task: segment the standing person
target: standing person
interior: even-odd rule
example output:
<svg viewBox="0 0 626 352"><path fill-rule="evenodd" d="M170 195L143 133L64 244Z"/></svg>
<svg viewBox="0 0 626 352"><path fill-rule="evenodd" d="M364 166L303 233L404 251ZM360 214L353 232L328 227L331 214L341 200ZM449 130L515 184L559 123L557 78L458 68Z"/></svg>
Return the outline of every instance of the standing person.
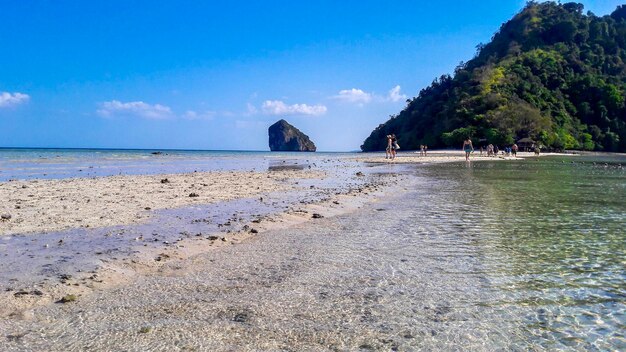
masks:
<svg viewBox="0 0 626 352"><path fill-rule="evenodd" d="M397 149L399 149L399 146L397 142L397 138L396 138L395 134L391 134L391 152L392 156L391 159L395 159Z"/></svg>
<svg viewBox="0 0 626 352"><path fill-rule="evenodd" d="M469 137L464 141L463 145L462 149L463 149L465 153L466 161L470 161L469 157L471 152L475 151L474 150L471 139Z"/></svg>
<svg viewBox="0 0 626 352"><path fill-rule="evenodd" d="M426 145L424 145L424 156L428 156L427 155L428 146Z"/></svg>
<svg viewBox="0 0 626 352"><path fill-rule="evenodd" d="M390 159L392 155L392 140L391 135L388 135L386 136L387 140L386 155L386 159Z"/></svg>
<svg viewBox="0 0 626 352"><path fill-rule="evenodd" d="M513 144L511 148L511 150L513 157L516 157L518 149L518 148L517 144Z"/></svg>
<svg viewBox="0 0 626 352"><path fill-rule="evenodd" d="M424 145L421 144L420 147L420 156L424 156Z"/></svg>

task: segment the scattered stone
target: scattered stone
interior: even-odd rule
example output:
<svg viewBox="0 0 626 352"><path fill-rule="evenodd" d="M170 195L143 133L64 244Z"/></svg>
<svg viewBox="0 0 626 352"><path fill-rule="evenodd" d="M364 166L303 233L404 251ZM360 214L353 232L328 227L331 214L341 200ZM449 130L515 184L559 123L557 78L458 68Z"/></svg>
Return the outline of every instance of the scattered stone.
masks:
<svg viewBox="0 0 626 352"><path fill-rule="evenodd" d="M1 215L0 214L0 219L4 221L9 220L12 218L11 214L6 213Z"/></svg>
<svg viewBox="0 0 626 352"><path fill-rule="evenodd" d="M312 216L312 218L316 219L323 218L324 218L324 216L318 213L314 213Z"/></svg>
<svg viewBox="0 0 626 352"><path fill-rule="evenodd" d="M151 207L146 207L143 209L147 210L151 210Z"/></svg>
<svg viewBox="0 0 626 352"><path fill-rule="evenodd" d="M150 327L147 326L140 328L139 333L148 333L153 329Z"/></svg>
<svg viewBox="0 0 626 352"><path fill-rule="evenodd" d="M23 333L17 334L6 335L7 340L10 341L16 342L21 340L28 332Z"/></svg>
<svg viewBox="0 0 626 352"><path fill-rule="evenodd" d="M214 241L219 239L219 237L217 236L208 236L207 239L210 240Z"/></svg>
<svg viewBox="0 0 626 352"><path fill-rule="evenodd" d="M251 228L250 231L250 233L255 234L257 234L259 231L253 228Z"/></svg>
<svg viewBox="0 0 626 352"><path fill-rule="evenodd" d="M77 300L77 296L73 294L68 294L61 298L57 303L63 303L63 304L76 301Z"/></svg>
<svg viewBox="0 0 626 352"><path fill-rule="evenodd" d="M163 184L166 184L171 182L166 178L162 179L159 181Z"/></svg>
<svg viewBox="0 0 626 352"><path fill-rule="evenodd" d="M333 204L338 205L339 205L339 202L337 201L333 201Z"/></svg>
<svg viewBox="0 0 626 352"><path fill-rule="evenodd" d="M170 258L170 256L164 253L162 253L154 259L156 260L154 261L160 261Z"/></svg>
<svg viewBox="0 0 626 352"><path fill-rule="evenodd" d="M189 197L199 197L199 194L198 194L194 192L193 192L189 194Z"/></svg>
<svg viewBox="0 0 626 352"><path fill-rule="evenodd" d="M364 176L364 174L363 173L359 171L359 172L356 173L356 176Z"/></svg>
<svg viewBox="0 0 626 352"><path fill-rule="evenodd" d="M234 316L233 321L241 323L244 323L248 321L249 319L250 318L248 313L244 312L240 313L238 313Z"/></svg>

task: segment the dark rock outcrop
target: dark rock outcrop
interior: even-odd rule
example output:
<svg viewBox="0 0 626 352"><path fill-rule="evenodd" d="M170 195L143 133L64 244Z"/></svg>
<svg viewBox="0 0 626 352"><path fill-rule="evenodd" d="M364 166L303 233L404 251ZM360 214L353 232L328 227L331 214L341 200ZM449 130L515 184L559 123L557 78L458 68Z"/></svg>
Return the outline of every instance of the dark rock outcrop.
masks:
<svg viewBox="0 0 626 352"><path fill-rule="evenodd" d="M268 128L269 138L269 146L271 151L303 151L316 152L316 145L309 139L309 137L287 122L283 118Z"/></svg>

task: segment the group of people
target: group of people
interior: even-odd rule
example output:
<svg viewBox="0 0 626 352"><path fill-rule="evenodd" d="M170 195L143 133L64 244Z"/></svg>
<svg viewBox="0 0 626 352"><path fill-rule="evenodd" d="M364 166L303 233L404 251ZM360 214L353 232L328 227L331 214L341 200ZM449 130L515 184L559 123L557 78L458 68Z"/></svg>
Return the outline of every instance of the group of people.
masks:
<svg viewBox="0 0 626 352"><path fill-rule="evenodd" d="M395 159L397 151L400 147L397 141L395 134L391 134L386 136L387 140L386 155L386 159Z"/></svg>
<svg viewBox="0 0 626 352"><path fill-rule="evenodd" d="M485 148L480 146L480 156L482 156L485 149L488 157L493 157L497 156L500 151L497 145L490 144ZM474 150L471 139L467 138L464 142L462 148L465 153L466 161L469 161L469 156ZM513 145L505 147L503 151L503 156L511 156L516 157L519 149L518 145L514 143Z"/></svg>
<svg viewBox="0 0 626 352"><path fill-rule="evenodd" d="M400 147L394 134L387 135L386 159L396 159L397 151ZM470 155L475 151L471 139L469 137L463 141L462 149L465 153L465 157L466 161L470 161ZM483 156L483 152L486 151L488 157L496 157L500 151L497 145L489 144L486 148L482 146L480 148L480 156ZM510 146L505 147L503 154L506 156L511 156L516 157L519 149L518 145L514 143ZM427 156L428 146L422 144L420 147L420 156ZM537 149L534 153L538 154Z"/></svg>
<svg viewBox="0 0 626 352"><path fill-rule="evenodd" d="M486 148L481 146L480 151L480 155L482 156L484 151L486 151L487 156L490 157L494 157L498 155L500 151L497 145L495 147L493 144L489 144ZM519 148L516 144L511 145L504 148L503 153L506 156L511 156L516 157L518 152Z"/></svg>

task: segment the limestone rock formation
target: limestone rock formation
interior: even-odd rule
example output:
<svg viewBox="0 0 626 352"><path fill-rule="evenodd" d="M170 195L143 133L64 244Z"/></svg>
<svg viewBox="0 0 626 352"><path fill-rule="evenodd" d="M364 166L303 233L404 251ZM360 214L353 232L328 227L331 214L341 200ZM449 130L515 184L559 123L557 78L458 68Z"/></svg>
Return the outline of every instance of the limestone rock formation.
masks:
<svg viewBox="0 0 626 352"><path fill-rule="evenodd" d="M309 139L309 137L283 119L281 119L268 128L269 140L269 146L271 151L303 151L316 152L316 145Z"/></svg>

